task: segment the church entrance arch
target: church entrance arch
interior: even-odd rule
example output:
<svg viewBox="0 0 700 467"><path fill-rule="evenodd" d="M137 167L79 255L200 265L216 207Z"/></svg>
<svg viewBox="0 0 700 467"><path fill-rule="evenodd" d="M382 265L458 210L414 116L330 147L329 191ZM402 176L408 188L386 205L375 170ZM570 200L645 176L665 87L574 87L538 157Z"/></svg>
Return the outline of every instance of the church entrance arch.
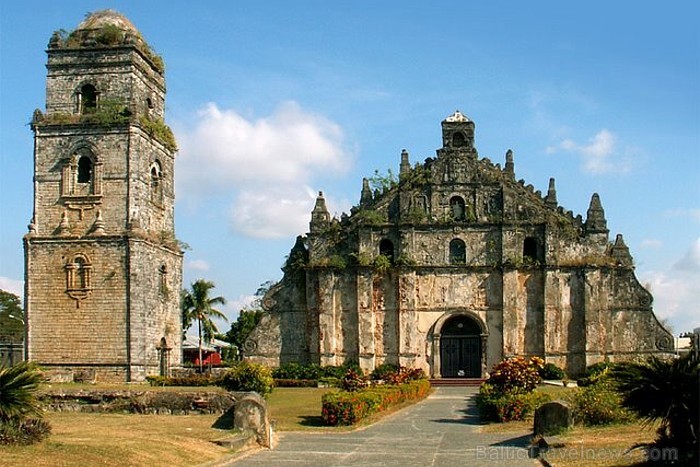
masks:
<svg viewBox="0 0 700 467"><path fill-rule="evenodd" d="M435 328L436 333L434 342L438 344L435 350L433 374L443 378L481 378L485 360L484 352L486 336L480 319L468 313L452 313L437 322Z"/></svg>

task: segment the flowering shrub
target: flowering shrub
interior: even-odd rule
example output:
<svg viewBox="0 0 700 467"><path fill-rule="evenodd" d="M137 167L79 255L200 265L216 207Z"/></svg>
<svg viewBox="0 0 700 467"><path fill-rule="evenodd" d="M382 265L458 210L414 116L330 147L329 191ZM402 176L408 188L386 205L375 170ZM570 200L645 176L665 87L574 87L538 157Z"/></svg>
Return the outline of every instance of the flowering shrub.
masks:
<svg viewBox="0 0 700 467"><path fill-rule="evenodd" d="M346 373L340 383L340 387L345 391L350 392L354 392L366 387L368 383L367 378L358 371L352 368L346 372Z"/></svg>
<svg viewBox="0 0 700 467"><path fill-rule="evenodd" d="M428 380L420 379L396 386L390 385L378 386L360 391L350 392L344 391L325 394L322 399L322 417L324 424L332 426L341 425L351 425L373 414L387 409L392 406L409 401L418 400L427 396L430 391L430 384Z"/></svg>
<svg viewBox="0 0 700 467"><path fill-rule="evenodd" d="M542 381L538 371L544 366L544 361L538 357L532 357L528 360L523 357L514 357L502 361L495 367L487 383L494 387L495 390L503 394L508 393L527 393L533 391L537 385Z"/></svg>

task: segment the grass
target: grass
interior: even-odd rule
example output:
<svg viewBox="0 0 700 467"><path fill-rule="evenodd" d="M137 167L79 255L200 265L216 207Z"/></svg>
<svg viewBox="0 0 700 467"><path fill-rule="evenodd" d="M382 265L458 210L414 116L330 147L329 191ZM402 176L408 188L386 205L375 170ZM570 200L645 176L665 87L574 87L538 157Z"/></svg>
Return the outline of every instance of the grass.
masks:
<svg viewBox="0 0 700 467"><path fill-rule="evenodd" d="M275 431L303 431L307 430L332 429L323 425L321 415L321 399L324 394L332 390L325 388L276 388L268 398L268 404L274 423Z"/></svg>
<svg viewBox="0 0 700 467"><path fill-rule="evenodd" d="M184 466L193 465L217 459L229 452L211 441L225 436L229 431L215 429L211 426L219 416L213 415L186 415L182 416L69 413L48 413L45 418L52 424L52 433L46 441L30 446L0 446L0 465L5 466L23 465L42 466L69 465L92 465L113 466L136 465L163 466Z"/></svg>
<svg viewBox="0 0 700 467"><path fill-rule="evenodd" d="M0 466L30 465L34 466L85 465L119 466L130 465L167 466L171 467L195 465L216 460L229 453L228 449L215 445L213 441L230 435L231 431L212 428L219 415L154 415L67 413L48 412L45 416L52 426L52 434L44 442L30 446L0 446ZM268 406L277 431L304 430L339 430L331 427L323 427L321 420L321 396L330 389L308 388L276 388L269 397ZM81 390L184 391L217 391L221 389L212 387L153 387L142 385L106 385L54 384L41 389L46 390L72 392Z"/></svg>

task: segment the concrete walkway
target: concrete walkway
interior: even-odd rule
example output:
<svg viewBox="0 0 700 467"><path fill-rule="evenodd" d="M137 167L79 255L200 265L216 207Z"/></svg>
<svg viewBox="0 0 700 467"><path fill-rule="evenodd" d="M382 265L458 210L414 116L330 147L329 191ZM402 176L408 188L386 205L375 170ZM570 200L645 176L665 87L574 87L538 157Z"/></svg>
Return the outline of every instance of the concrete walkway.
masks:
<svg viewBox="0 0 700 467"><path fill-rule="evenodd" d="M290 432L277 434L277 447L273 450L260 450L231 461L227 464L238 467L267 466L380 466L391 467L432 466L439 467L497 465L526 466L541 465L536 461L528 458L526 447L529 443L530 433L485 434L480 432L478 413L474 403L475 388L442 387L436 389L432 395L423 401L389 416L374 425L351 432L337 433Z"/></svg>

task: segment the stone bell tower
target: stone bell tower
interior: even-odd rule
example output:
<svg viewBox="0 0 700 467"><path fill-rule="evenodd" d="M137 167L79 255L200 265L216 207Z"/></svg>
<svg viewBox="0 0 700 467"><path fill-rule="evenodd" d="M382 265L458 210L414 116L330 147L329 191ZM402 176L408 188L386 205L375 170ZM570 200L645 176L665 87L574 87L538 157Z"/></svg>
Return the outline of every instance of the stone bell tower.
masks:
<svg viewBox="0 0 700 467"><path fill-rule="evenodd" d="M111 9L90 14L71 34L53 33L48 46L46 111L35 110L32 125L34 133L34 213L25 240L25 299L27 327L27 358L47 369L58 369L106 381L139 381L152 374L168 374L170 368L181 365L181 324L179 302L182 278L182 253L174 233L174 169L176 142L164 119L165 80L163 63L128 19Z"/></svg>

